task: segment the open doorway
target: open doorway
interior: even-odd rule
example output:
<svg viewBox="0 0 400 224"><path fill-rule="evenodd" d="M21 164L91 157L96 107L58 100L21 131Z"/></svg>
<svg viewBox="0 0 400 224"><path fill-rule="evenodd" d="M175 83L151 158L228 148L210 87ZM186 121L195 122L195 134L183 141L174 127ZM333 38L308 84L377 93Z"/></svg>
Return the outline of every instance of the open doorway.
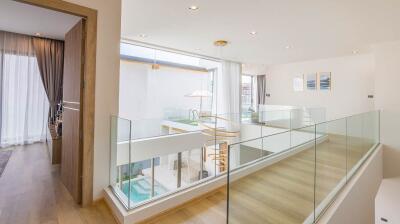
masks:
<svg viewBox="0 0 400 224"><path fill-rule="evenodd" d="M0 1L0 84L1 88L0 133L0 152L7 150L16 145L25 145L40 142L50 143L49 148L51 163L60 163L60 173L61 181L77 203L88 204L92 202L92 153L87 153L92 146L93 134L86 135L82 132L85 126L89 132L93 133L93 121L94 83L88 82L89 88L85 88L84 81L94 77L94 59L86 61L86 57L93 57L95 52L94 47L88 47L88 39L96 36L95 32L88 36L88 30L93 29L93 25L88 26L88 21L92 22L96 20L96 12L92 10L61 1L54 1L50 3L43 1Z"/></svg>

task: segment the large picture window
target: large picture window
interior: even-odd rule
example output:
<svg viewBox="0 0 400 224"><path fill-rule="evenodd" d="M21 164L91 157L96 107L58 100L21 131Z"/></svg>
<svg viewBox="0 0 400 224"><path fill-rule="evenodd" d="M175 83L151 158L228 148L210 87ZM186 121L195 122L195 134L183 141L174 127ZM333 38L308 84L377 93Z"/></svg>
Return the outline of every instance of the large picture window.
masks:
<svg viewBox="0 0 400 224"><path fill-rule="evenodd" d="M241 98L242 102L241 103L242 113L247 114L245 113L254 112L256 109L256 80L255 76L249 75L242 75L242 83L241 88L242 86L241 93L242 91Z"/></svg>
<svg viewBox="0 0 400 224"><path fill-rule="evenodd" d="M0 43L0 81L1 90L0 103L1 107L0 126L0 146L4 147L13 145L24 144L45 140L46 136L49 103L42 83L39 69L36 57L34 53L31 38L26 36L4 32L0 32L0 40L3 39Z"/></svg>

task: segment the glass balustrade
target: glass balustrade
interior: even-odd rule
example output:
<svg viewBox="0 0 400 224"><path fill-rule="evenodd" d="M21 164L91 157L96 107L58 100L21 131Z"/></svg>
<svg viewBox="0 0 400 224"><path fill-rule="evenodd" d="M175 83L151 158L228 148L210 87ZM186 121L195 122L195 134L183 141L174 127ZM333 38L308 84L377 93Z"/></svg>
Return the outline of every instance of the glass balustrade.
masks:
<svg viewBox="0 0 400 224"><path fill-rule="evenodd" d="M228 223L313 223L324 211L339 191L351 178L379 142L379 110L325 122L323 113L318 109L306 111L302 109L291 109L279 111L269 111L250 120L243 120L242 114L234 114L202 115L185 119L175 115L167 118L132 121L115 116L111 117L111 142L110 187L127 209L132 209L199 184L213 180L223 175L227 175L227 215Z"/></svg>
<svg viewBox="0 0 400 224"><path fill-rule="evenodd" d="M353 176L356 171L374 150L379 143L379 111L373 111L331 121L324 121L301 127L292 124L292 128L285 132L275 133L250 140L237 142L229 145L228 150L227 199L227 223L315 223L335 198L337 194ZM291 110L290 116L294 117L304 112Z"/></svg>

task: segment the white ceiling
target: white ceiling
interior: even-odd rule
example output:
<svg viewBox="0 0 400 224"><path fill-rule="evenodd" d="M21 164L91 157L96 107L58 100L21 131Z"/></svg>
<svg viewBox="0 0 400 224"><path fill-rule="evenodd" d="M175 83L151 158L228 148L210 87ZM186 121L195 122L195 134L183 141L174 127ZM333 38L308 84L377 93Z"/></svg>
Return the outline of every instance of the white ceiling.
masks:
<svg viewBox="0 0 400 224"><path fill-rule="evenodd" d="M185 51L194 52L205 55L218 57L221 53L213 46L213 42L218 39L226 39L231 43L222 50L222 58L249 63L266 64L266 65L340 56L352 54L355 49L358 53L368 52L370 44L400 39L400 0L167 0L123 0L122 15L122 37ZM187 10L190 5L198 5L200 9L196 11ZM249 34L253 30L257 31L257 35L253 36ZM139 37L143 33L148 37ZM290 49L285 48L290 45Z"/></svg>
<svg viewBox="0 0 400 224"><path fill-rule="evenodd" d="M56 39L64 39L65 33L79 21L80 17L75 16L54 11L9 0L0 0L0 30L31 35L35 35L35 33L40 33L44 37Z"/></svg>

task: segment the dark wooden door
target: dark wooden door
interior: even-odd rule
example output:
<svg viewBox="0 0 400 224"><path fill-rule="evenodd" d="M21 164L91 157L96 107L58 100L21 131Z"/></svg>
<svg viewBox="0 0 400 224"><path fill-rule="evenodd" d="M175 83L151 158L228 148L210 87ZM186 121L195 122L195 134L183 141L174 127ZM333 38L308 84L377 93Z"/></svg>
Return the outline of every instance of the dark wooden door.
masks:
<svg viewBox="0 0 400 224"><path fill-rule="evenodd" d="M84 25L83 21L79 21L65 36L64 60L63 98L64 112L63 111L62 145L61 172L61 180L72 196L77 203L81 203L82 197L82 138L81 140L82 132L82 97L81 97L83 78L83 66L84 42L83 33Z"/></svg>

